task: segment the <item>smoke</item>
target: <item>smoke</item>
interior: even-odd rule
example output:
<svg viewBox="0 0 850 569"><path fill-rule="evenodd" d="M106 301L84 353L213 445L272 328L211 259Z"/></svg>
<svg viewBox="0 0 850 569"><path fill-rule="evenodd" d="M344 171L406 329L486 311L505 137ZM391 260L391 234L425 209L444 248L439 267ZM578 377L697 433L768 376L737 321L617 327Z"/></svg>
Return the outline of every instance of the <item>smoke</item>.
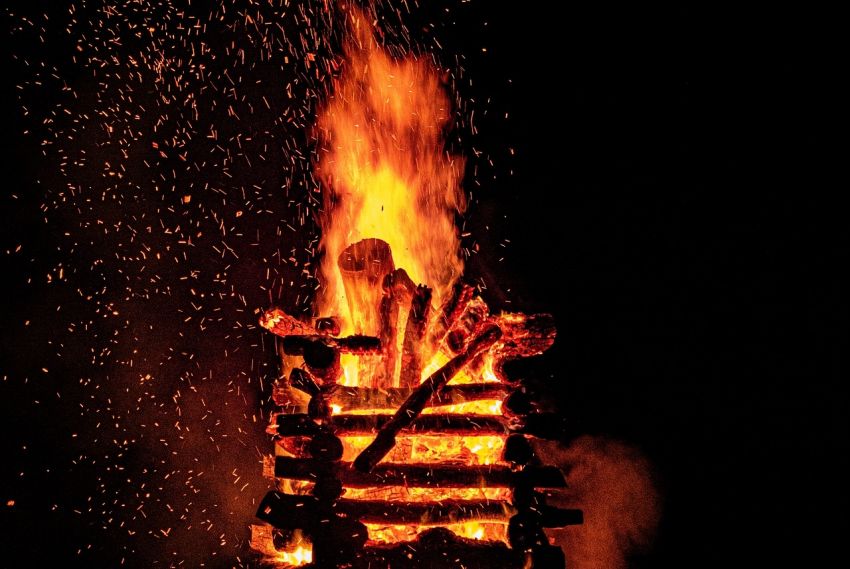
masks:
<svg viewBox="0 0 850 569"><path fill-rule="evenodd" d="M635 448L620 442L598 437L582 436L566 447L558 443L538 443L538 455L558 464L567 475L568 491L554 496L549 500L552 505L569 508L581 508L584 512L584 524L554 531L553 535L566 554L568 565L571 569L627 569L629 556L647 551L654 539L661 510L660 495L655 483L650 462Z"/></svg>

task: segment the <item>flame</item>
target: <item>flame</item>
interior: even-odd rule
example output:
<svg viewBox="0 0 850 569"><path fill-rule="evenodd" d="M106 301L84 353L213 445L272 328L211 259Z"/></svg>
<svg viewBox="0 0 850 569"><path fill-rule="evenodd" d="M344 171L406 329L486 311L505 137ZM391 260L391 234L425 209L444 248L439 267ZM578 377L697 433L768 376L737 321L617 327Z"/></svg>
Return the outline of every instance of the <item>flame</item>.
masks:
<svg viewBox="0 0 850 569"><path fill-rule="evenodd" d="M463 270L455 217L466 209L465 197L460 185L464 164L462 159L445 152L443 135L450 122L451 104L442 84L440 74L430 61L412 56L401 59L393 58L378 45L369 19L356 9L349 12L351 35L345 47L343 71L332 83L331 93L318 118L318 137L321 143L316 172L323 185L323 210L320 218L322 233L321 246L325 254L321 268L324 286L319 299L319 310L321 314L348 315L342 333L352 332L352 321L337 261L344 248L364 238L378 238L389 244L396 266L404 268L415 283L425 283L434 289L434 302L437 307Z"/></svg>
<svg viewBox="0 0 850 569"><path fill-rule="evenodd" d="M297 532L286 550L278 550L273 546L272 528L268 526L259 526L253 525L251 529L251 547L261 553L264 557L266 562L272 563L278 567L289 567L305 565L312 562L312 544Z"/></svg>
<svg viewBox="0 0 850 569"><path fill-rule="evenodd" d="M275 562L286 565L295 566L300 566L312 562L312 547L299 546L292 551L277 551L274 557Z"/></svg>

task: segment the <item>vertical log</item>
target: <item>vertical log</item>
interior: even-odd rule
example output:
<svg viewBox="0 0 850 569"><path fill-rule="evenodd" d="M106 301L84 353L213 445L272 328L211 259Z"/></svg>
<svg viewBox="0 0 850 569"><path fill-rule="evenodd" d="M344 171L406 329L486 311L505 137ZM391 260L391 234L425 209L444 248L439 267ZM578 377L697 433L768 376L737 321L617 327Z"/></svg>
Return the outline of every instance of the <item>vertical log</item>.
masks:
<svg viewBox="0 0 850 569"><path fill-rule="evenodd" d="M349 308L351 320L356 333L377 336L381 334L381 301L383 297L383 279L395 269L389 244L378 239L365 239L347 247L339 256L338 263ZM362 357L359 368L360 384L365 386L378 387L381 379L373 373L376 367L371 357Z"/></svg>
<svg viewBox="0 0 850 569"><path fill-rule="evenodd" d="M408 387L414 387L420 383L422 372L425 347L424 338L430 310L432 290L426 286L420 284L414 293L406 325L402 353L402 361L399 386L403 388Z"/></svg>

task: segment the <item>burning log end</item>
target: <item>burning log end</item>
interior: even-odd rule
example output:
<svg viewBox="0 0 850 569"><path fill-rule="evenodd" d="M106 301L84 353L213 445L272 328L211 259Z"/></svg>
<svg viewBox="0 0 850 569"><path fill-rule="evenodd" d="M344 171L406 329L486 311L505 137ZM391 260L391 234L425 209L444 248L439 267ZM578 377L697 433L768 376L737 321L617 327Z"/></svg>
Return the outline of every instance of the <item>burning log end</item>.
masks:
<svg viewBox="0 0 850 569"><path fill-rule="evenodd" d="M535 456L532 447L524 436L520 434L512 434L506 439L503 454L504 460L517 465L523 466L529 463Z"/></svg>
<svg viewBox="0 0 850 569"><path fill-rule="evenodd" d="M315 324L316 331L323 335L334 336L338 336L342 327L338 317L324 317L316 319Z"/></svg>
<svg viewBox="0 0 850 569"><path fill-rule="evenodd" d="M344 488L342 482L333 476L321 476L317 481L312 491L312 495L322 502L327 504L331 504L340 498L344 492Z"/></svg>
<svg viewBox="0 0 850 569"><path fill-rule="evenodd" d="M514 416L523 416L534 412L537 407L534 402L525 389L520 388L509 395L505 400L503 404L504 409Z"/></svg>
<svg viewBox="0 0 850 569"><path fill-rule="evenodd" d="M348 246L338 257L337 264L344 276L354 276L366 278L376 283L386 275L394 270L394 266L391 249L388 243L379 239L367 238Z"/></svg>
<svg viewBox="0 0 850 569"><path fill-rule="evenodd" d="M343 455L343 445L340 439L331 433L320 433L312 437L308 445L308 449L311 455L315 458L330 461L339 461Z"/></svg>
<svg viewBox="0 0 850 569"><path fill-rule="evenodd" d="M544 374L540 370L545 362L544 358L538 355L529 357L514 356L501 358L497 359L494 371L498 378L505 383L514 384L526 383L530 380Z"/></svg>
<svg viewBox="0 0 850 569"><path fill-rule="evenodd" d="M553 316L546 314L527 315L511 313L505 313L494 318L495 322L503 328L505 335L497 350L503 357L527 357L541 354L550 348L555 340L557 333Z"/></svg>
<svg viewBox="0 0 850 569"><path fill-rule="evenodd" d="M331 409L325 398L320 394L311 398L308 404L308 414L311 419L318 420L324 422L331 418Z"/></svg>
<svg viewBox="0 0 850 569"><path fill-rule="evenodd" d="M409 298L415 292L416 286L408 274L402 267L387 274L384 278L382 285L383 290L387 293L392 292L401 296Z"/></svg>
<svg viewBox="0 0 850 569"><path fill-rule="evenodd" d="M311 325L301 321L280 309L275 307L268 310L260 317L259 324L276 335L284 337L292 335L310 335L316 333L316 329Z"/></svg>

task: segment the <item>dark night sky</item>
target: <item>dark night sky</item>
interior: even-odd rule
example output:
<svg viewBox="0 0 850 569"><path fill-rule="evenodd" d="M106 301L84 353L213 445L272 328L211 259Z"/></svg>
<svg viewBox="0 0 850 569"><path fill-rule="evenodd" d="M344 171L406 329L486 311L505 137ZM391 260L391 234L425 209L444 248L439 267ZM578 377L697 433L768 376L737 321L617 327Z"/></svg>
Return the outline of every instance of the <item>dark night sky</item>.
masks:
<svg viewBox="0 0 850 569"><path fill-rule="evenodd" d="M550 3L439 2L405 17L418 42L440 41L443 62L466 75L456 83L479 132L459 127L457 147L470 158L467 186L475 198L466 224L480 250L468 261L468 277L483 281L493 305L555 313L560 338L547 359L558 404L576 433L603 435L638 445L655 465L666 502L656 549L634 562L635 567L820 566L847 534L847 490L835 490L847 463L847 397L840 395L836 333L846 315L835 274L842 223L832 194L842 189L826 173L837 152L827 144L832 93L826 41L814 14L731 14L719 11L549 7ZM123 58L144 50L150 39L109 45L107 31L78 22L109 21L90 6L71 15L46 1L6 9L5 25L18 29L3 49L4 149L0 271L6 288L0 349L0 413L3 423L0 499L4 568L51 563L95 567L239 566L246 558L245 529L265 488L259 458L272 447L263 433L275 363L269 338L255 327L257 309L305 302L311 282L300 270L310 256L305 230L291 231L305 210L304 174L310 161L285 149L305 147L310 116L296 117L310 86L302 76L291 101L283 88L304 69L275 60L245 65L228 46L232 41L257 56L243 28L210 23L204 38L219 58L209 63L206 90L190 79L170 103L158 98L166 88L146 76L127 103L113 74L129 68ZM75 51L82 30L88 45L107 46L123 62L95 73L81 64L93 51ZM170 10L127 8L128 17L174 31L175 21L156 21ZM98 125L108 122L140 133L132 142L111 145ZM181 95L191 91L204 111L196 119ZM180 15L208 20L208 9L195 6ZM280 29L295 37L299 33L290 13ZM110 108L108 121L93 115L96 108ZM169 116L161 127L153 107Z"/></svg>

